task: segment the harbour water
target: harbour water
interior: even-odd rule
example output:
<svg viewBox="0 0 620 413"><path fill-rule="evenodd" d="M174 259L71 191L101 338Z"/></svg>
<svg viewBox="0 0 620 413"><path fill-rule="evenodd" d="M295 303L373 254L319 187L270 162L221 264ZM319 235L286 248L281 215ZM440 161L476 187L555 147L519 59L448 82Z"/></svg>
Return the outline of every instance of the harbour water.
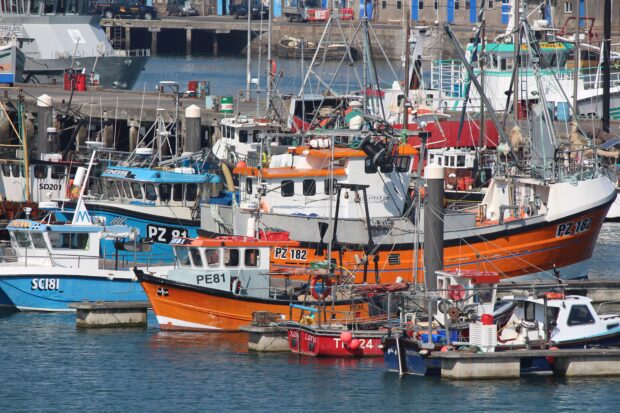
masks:
<svg viewBox="0 0 620 413"><path fill-rule="evenodd" d="M189 80L210 81L212 94L216 96L236 96L239 90L246 88L246 58L237 56L230 56L217 58L202 56L181 57L175 56L154 56L149 61L134 86L134 90L140 90L153 91L161 80L179 81L180 91L184 91ZM283 76L278 88L281 93L297 93L302 82L302 71L300 61L292 59L277 59L276 72L283 72ZM358 84L354 70L347 65L343 65L333 83L333 88L341 93L351 90L352 85ZM328 61L323 68L315 66L315 70L325 82L330 83L339 63L334 61ZM377 71L383 84L390 86L394 79L388 63L384 61L377 61ZM307 84L306 93L323 89L317 89L316 77L310 76L310 80ZM259 89L266 88L265 57L262 61L262 69ZM251 69L251 77L256 78L259 72L257 60L253 59ZM391 62L392 66L397 75L402 78L402 69L397 62ZM254 84L251 89L257 89Z"/></svg>
<svg viewBox="0 0 620 413"><path fill-rule="evenodd" d="M153 411L313 411L318 412L347 411L472 411L610 411L620 403L620 378L598 379L558 379L551 377L526 377L519 380L454 382L409 376L399 379L397 374L385 372L382 359L355 360L303 358L289 354L268 355L248 353L246 334L182 333L160 332L151 314L147 330L76 330L74 314L36 314L17 313L0 316L0 375L0 411L5 412L81 411L98 412L125 411L130 412ZM618 277L620 224L606 223L603 228L592 261L592 277Z"/></svg>

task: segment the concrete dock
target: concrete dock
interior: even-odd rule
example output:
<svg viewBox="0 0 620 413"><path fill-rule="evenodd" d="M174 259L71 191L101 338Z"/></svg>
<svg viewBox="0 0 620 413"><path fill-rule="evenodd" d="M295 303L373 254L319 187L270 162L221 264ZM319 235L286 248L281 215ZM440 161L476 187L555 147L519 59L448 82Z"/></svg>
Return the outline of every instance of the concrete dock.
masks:
<svg viewBox="0 0 620 413"><path fill-rule="evenodd" d="M146 328L147 324L147 310L150 306L150 303L146 301L136 301L134 302L83 302L71 304L70 307L76 309L76 327L81 328Z"/></svg>

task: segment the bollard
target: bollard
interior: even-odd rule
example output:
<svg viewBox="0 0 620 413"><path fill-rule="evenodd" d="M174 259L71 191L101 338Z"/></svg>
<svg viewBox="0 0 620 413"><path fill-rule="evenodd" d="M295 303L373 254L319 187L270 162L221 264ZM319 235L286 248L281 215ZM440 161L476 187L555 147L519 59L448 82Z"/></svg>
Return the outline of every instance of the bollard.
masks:
<svg viewBox="0 0 620 413"><path fill-rule="evenodd" d="M191 153L197 152L202 149L201 134L201 109L196 105L191 105L185 109L185 138L183 151Z"/></svg>
<svg viewBox="0 0 620 413"><path fill-rule="evenodd" d="M425 167L424 175L427 185L426 198L424 208L424 258L425 282L428 290L437 290L437 284L436 271L443 270L443 246L444 224L444 167L433 165L429 165ZM433 310L436 311L436 300L433 304Z"/></svg>

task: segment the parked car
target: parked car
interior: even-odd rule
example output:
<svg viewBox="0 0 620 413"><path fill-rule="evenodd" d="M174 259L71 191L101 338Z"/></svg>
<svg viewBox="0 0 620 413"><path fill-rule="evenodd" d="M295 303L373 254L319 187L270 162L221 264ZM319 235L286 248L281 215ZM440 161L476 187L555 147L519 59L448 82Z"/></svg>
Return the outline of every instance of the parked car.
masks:
<svg viewBox="0 0 620 413"><path fill-rule="evenodd" d="M109 19L118 17L125 18L137 18L147 20L152 20L157 18L157 12L154 7L143 4L136 0L100 0L95 3L95 10L101 13L103 17Z"/></svg>
<svg viewBox="0 0 620 413"><path fill-rule="evenodd" d="M191 1L179 0L168 0L167 9L168 16L198 16L199 14L198 10L192 6Z"/></svg>
<svg viewBox="0 0 620 413"><path fill-rule="evenodd" d="M247 17L248 13L248 0L233 0L229 6L229 13L237 19L243 17ZM264 19L268 19L269 10L268 6L264 5L261 0L250 0L251 8L251 18L260 18L262 13Z"/></svg>

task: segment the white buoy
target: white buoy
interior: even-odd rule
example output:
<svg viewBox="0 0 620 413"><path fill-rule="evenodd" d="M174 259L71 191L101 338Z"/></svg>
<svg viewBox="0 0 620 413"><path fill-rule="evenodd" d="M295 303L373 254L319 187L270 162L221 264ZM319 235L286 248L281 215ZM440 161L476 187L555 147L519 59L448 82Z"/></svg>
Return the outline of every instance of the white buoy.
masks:
<svg viewBox="0 0 620 413"><path fill-rule="evenodd" d="M256 219L254 216L250 216L247 221L246 234L246 236L250 237L254 237L255 236L256 224Z"/></svg>
<svg viewBox="0 0 620 413"><path fill-rule="evenodd" d="M76 171L75 176L73 180L73 186L77 186L79 187L83 184L85 176L86 176L87 168L83 167L78 167Z"/></svg>

